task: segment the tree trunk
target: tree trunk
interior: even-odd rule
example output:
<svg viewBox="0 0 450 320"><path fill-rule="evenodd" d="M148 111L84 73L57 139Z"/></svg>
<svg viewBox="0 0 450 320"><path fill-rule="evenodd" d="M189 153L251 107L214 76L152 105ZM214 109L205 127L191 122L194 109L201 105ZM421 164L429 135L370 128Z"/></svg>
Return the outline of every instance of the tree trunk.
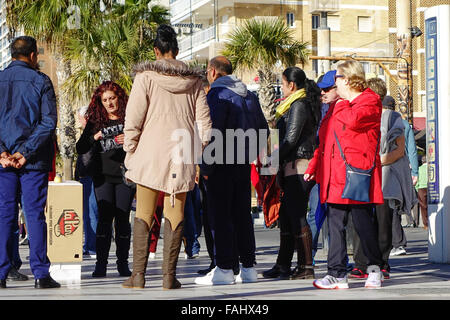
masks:
<svg viewBox="0 0 450 320"><path fill-rule="evenodd" d="M61 156L63 160L63 180L74 180L73 170L74 149L76 142L75 119L71 104L66 93L62 90L62 86L70 75L71 71L69 62L64 61L62 55L58 53L54 54L57 66L58 90L59 122L58 126L59 130L59 148Z"/></svg>
<svg viewBox="0 0 450 320"><path fill-rule="evenodd" d="M270 127L272 127L271 122L274 120L277 103L275 102L276 96L276 92L274 87L272 83L272 72L268 71L258 70L259 79L260 83L260 88L258 92L260 104L263 111L265 117Z"/></svg>

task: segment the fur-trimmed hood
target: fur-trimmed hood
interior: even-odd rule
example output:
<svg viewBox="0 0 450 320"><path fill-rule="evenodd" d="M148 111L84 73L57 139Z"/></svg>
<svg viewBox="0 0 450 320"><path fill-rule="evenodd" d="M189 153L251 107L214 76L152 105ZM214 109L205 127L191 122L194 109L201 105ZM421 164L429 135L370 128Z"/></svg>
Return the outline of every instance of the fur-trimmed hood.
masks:
<svg viewBox="0 0 450 320"><path fill-rule="evenodd" d="M176 93L184 92L188 90L203 77L205 71L191 68L181 61L173 59L162 59L155 61L148 61L142 62L136 65L133 70L134 75L141 73L148 72L152 72L152 77L156 84L169 92Z"/></svg>

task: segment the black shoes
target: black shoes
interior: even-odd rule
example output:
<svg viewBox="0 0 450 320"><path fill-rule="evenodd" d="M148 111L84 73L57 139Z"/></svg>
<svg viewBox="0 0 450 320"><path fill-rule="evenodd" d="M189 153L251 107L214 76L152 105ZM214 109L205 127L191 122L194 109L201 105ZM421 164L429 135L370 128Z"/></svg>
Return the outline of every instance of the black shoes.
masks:
<svg viewBox="0 0 450 320"><path fill-rule="evenodd" d="M282 266L277 264L275 264L272 268L263 272L262 274L264 278L278 278L281 280L289 280L291 275L291 271L289 267Z"/></svg>
<svg viewBox="0 0 450 320"><path fill-rule="evenodd" d="M117 265L117 269L121 277L130 277L132 273L129 268L128 264L128 260L127 262L118 262Z"/></svg>
<svg viewBox="0 0 450 320"><path fill-rule="evenodd" d="M99 278L106 277L106 273L107 267L105 264L101 263L101 264L97 262L95 266L95 269L93 273L92 272L92 277L97 278Z"/></svg>
<svg viewBox="0 0 450 320"><path fill-rule="evenodd" d="M12 267L9 272L7 278L8 281L26 281L29 279L28 276L23 274L19 272L16 268Z"/></svg>
<svg viewBox="0 0 450 320"><path fill-rule="evenodd" d="M35 288L40 289L41 289L60 288L60 284L53 279L49 274L47 277L35 280Z"/></svg>
<svg viewBox="0 0 450 320"><path fill-rule="evenodd" d="M0 282L0 288L6 288L6 279L1 279Z"/></svg>

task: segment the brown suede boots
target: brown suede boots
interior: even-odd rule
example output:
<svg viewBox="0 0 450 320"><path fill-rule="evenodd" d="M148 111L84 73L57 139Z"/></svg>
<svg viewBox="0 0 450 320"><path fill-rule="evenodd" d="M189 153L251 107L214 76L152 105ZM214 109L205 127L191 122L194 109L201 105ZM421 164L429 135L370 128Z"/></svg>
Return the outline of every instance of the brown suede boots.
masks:
<svg viewBox="0 0 450 320"><path fill-rule="evenodd" d="M126 288L138 288L142 289L145 285L145 274L148 260L149 252L150 234L149 236L150 228L145 221L139 218L134 218L133 245L133 270L130 278L125 281L122 286Z"/></svg>
<svg viewBox="0 0 450 320"><path fill-rule="evenodd" d="M181 287L181 283L176 279L176 268L181 245L182 241L183 233L183 221L179 223L175 230L172 230L171 222L167 219L165 219L164 226L164 238L163 261L162 267L163 277L163 289L177 289Z"/></svg>
<svg viewBox="0 0 450 320"><path fill-rule="evenodd" d="M301 236L294 236L295 247L297 250L298 263L291 275L291 279L314 279L314 273L312 251L312 234L309 226L308 226L301 229Z"/></svg>

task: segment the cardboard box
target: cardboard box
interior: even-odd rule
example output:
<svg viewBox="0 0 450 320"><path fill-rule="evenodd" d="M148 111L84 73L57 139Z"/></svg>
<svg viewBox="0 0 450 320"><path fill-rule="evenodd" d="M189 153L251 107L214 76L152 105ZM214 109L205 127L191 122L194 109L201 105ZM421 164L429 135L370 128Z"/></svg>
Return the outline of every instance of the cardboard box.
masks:
<svg viewBox="0 0 450 320"><path fill-rule="evenodd" d="M74 181L67 181L61 183L49 182L48 194L46 208L45 212L47 225L47 236L48 256L51 263L73 263L82 261L83 225L83 188L81 183Z"/></svg>

